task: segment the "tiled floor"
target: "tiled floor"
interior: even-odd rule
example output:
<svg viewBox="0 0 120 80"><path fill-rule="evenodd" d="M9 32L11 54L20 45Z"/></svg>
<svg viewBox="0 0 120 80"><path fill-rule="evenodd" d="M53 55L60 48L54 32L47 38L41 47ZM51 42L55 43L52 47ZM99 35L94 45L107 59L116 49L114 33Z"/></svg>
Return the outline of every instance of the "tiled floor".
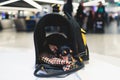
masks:
<svg viewBox="0 0 120 80"><path fill-rule="evenodd" d="M105 28L105 34L87 34L87 41L89 48L90 52L98 53L99 54L106 55L118 58L120 58L120 48L119 50L120 46L120 33L119 35L120 31L120 26L117 26L116 22L115 21L113 22L107 26Z"/></svg>
<svg viewBox="0 0 120 80"><path fill-rule="evenodd" d="M87 34L87 43L89 48L90 54L90 60L88 64L86 64L85 68L81 70L77 73L79 75L75 77L76 74L74 74L70 76L63 79L61 80L68 80L66 79L73 80L72 76L73 77L74 75L74 80L118 80L120 79L118 74L120 74L120 48L119 50L120 44L120 34L119 29L120 29L117 25L116 27L116 22L112 22L107 28L106 26L106 33L104 34ZM17 32L13 29L7 29L1 32L0 33L0 64L1 62L0 71L0 75L2 75L0 78L2 80L38 80L38 78L35 78L33 75L35 58L34 45L33 32ZM51 78L51 80L57 80L52 78ZM9 75L9 77L6 77L6 75ZM44 80L49 80L47 79L41 79Z"/></svg>

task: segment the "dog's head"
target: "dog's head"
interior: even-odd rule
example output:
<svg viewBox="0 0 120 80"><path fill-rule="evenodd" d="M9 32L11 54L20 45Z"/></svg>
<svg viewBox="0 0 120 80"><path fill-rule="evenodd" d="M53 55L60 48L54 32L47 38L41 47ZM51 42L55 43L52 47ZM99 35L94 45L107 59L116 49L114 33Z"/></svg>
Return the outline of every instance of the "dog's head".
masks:
<svg viewBox="0 0 120 80"><path fill-rule="evenodd" d="M61 46L59 50L59 55L64 56L66 56L72 53L73 51L69 48L71 47L65 46Z"/></svg>

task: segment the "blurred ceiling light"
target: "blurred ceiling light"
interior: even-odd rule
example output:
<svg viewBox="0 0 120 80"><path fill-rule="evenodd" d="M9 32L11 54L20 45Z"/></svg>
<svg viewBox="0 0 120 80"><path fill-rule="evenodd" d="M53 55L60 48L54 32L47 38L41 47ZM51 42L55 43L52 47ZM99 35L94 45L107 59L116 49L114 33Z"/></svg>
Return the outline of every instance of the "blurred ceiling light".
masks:
<svg viewBox="0 0 120 80"><path fill-rule="evenodd" d="M120 2L120 0L114 0L114 2Z"/></svg>
<svg viewBox="0 0 120 80"><path fill-rule="evenodd" d="M5 1L0 3L0 6L5 5L11 3L18 1L20 0L8 0L10 1Z"/></svg>
<svg viewBox="0 0 120 80"><path fill-rule="evenodd" d="M33 6L40 10L42 10L42 6L32 0L24 0L24 1Z"/></svg>
<svg viewBox="0 0 120 80"><path fill-rule="evenodd" d="M33 0L36 1L42 2L51 3L60 4L64 4L64 1L56 0Z"/></svg>

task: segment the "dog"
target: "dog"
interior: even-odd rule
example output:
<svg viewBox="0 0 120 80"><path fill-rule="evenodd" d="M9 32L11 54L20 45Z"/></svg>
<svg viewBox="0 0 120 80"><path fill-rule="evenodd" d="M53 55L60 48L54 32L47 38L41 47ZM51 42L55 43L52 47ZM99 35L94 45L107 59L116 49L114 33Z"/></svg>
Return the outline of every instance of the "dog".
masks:
<svg viewBox="0 0 120 80"><path fill-rule="evenodd" d="M72 69L75 64L76 61L75 60L72 55L73 53L73 51L70 47L66 46L62 46L57 50L59 50L58 53L59 58L60 58L68 62L70 64L67 64L63 66L63 70L66 71Z"/></svg>

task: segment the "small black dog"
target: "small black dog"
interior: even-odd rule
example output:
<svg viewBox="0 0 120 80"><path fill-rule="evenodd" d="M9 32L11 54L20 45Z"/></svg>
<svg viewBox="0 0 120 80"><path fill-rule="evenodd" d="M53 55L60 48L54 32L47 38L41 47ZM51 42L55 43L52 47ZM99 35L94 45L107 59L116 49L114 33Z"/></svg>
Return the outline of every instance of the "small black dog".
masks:
<svg viewBox="0 0 120 80"><path fill-rule="evenodd" d="M59 57L64 59L65 57L69 57L67 58L69 60L67 61L72 61L72 54L73 52L70 47L66 46L62 46L59 48L58 55ZM66 60L66 59L65 59L65 60Z"/></svg>
<svg viewBox="0 0 120 80"><path fill-rule="evenodd" d="M66 46L61 46L59 49L59 51L58 56L62 59L69 62L71 64L67 64L63 66L63 70L66 71L74 68L75 66L76 60L73 58L72 53L73 55L73 51L70 47Z"/></svg>

